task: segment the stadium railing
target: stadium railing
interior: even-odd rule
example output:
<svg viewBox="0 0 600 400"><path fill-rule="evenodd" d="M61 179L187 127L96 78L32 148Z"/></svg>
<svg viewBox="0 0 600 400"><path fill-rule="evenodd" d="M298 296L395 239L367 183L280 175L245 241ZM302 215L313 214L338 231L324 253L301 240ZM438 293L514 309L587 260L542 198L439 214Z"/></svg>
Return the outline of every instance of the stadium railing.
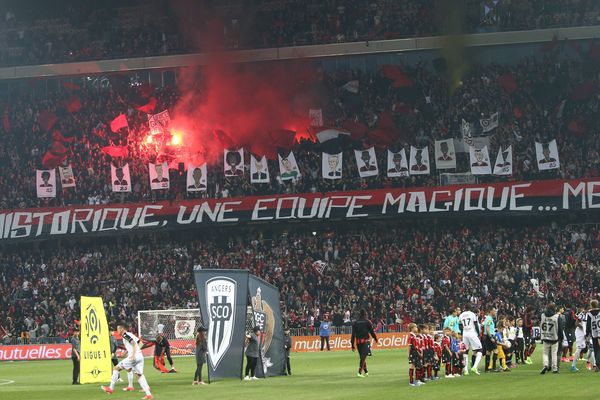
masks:
<svg viewBox="0 0 600 400"><path fill-rule="evenodd" d="M51 344L58 344L67 343L68 341L67 339L60 337L49 337L31 338L29 339L17 337L6 337L0 340L0 345L28 345Z"/></svg>

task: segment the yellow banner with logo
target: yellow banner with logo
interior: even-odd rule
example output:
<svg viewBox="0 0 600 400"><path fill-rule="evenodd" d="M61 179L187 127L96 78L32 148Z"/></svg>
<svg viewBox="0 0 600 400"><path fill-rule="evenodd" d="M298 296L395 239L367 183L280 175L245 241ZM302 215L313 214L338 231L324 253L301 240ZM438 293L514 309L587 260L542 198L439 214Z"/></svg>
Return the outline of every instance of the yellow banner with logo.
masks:
<svg viewBox="0 0 600 400"><path fill-rule="evenodd" d="M107 382L111 380L112 372L111 354L110 349L109 327L107 321L103 302L101 297L86 297L82 296L80 301L81 307L81 333L80 338L81 342L80 357L80 383L90 383Z"/></svg>

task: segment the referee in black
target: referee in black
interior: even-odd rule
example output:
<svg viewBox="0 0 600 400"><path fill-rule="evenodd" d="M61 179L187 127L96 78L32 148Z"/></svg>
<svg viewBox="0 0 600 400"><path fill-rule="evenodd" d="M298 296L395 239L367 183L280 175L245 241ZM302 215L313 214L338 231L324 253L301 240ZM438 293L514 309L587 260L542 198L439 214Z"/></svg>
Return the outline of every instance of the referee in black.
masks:
<svg viewBox="0 0 600 400"><path fill-rule="evenodd" d="M368 372L366 364L366 358L370 352L370 335L377 343L377 339L371 323L367 318L367 314L365 310L361 308L359 316L359 319L354 322L352 326L351 345L353 353L357 348L360 359L357 377L362 378L368 376Z"/></svg>

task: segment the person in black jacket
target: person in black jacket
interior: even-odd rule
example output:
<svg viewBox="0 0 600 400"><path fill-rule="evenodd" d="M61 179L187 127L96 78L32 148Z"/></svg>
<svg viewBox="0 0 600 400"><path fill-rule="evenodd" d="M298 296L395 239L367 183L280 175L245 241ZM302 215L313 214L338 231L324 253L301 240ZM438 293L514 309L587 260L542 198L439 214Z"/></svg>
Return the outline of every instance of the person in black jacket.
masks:
<svg viewBox="0 0 600 400"><path fill-rule="evenodd" d="M352 326L351 345L353 353L357 348L359 356L359 367L357 377L362 378L369 375L366 364L366 358L370 352L370 335L374 340L376 344L377 340L371 323L367 318L366 310L361 309L358 320L355 321Z"/></svg>
<svg viewBox="0 0 600 400"><path fill-rule="evenodd" d="M202 378L202 370L203 366L206 362L206 354L208 350L206 336L205 337L206 327L200 326L197 331L197 334L195 340L196 344L195 357L197 365L192 385L203 385L205 384Z"/></svg>
<svg viewBox="0 0 600 400"><path fill-rule="evenodd" d="M291 371L290 356L290 352L292 345L292 340L290 334L290 329L286 328L284 332L284 347L286 359L286 371L283 371L288 375L292 375Z"/></svg>
<svg viewBox="0 0 600 400"><path fill-rule="evenodd" d="M247 346L245 351L247 362L245 370L245 375L244 380L246 381L259 379L255 375L255 371L257 366L260 349L259 337L260 333L260 328L257 326L252 329L252 331L246 335L247 342Z"/></svg>
<svg viewBox="0 0 600 400"><path fill-rule="evenodd" d="M73 365L72 382L73 385L79 385L80 367L80 345L79 332L77 329L73 331L70 341L72 347L72 351L71 356Z"/></svg>

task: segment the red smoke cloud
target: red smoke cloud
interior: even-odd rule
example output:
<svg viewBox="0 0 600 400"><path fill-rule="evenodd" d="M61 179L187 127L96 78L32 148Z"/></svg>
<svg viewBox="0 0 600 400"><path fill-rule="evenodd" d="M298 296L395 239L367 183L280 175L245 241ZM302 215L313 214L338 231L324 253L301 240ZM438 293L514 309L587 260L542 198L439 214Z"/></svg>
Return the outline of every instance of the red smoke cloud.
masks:
<svg viewBox="0 0 600 400"><path fill-rule="evenodd" d="M224 147L244 147L263 154L274 154L277 145L286 140L278 140L277 135L287 135L283 130L290 130L303 134L309 126L308 108L319 108L322 103L320 73L308 63L287 63L279 62L248 65L214 65L198 69L187 69L182 71L178 77L178 84L181 96L172 113L172 129L182 133L182 143L185 154L178 157L179 161L199 163L204 161L213 162L220 158ZM222 131L227 135L225 140L222 134L215 135L214 131Z"/></svg>

